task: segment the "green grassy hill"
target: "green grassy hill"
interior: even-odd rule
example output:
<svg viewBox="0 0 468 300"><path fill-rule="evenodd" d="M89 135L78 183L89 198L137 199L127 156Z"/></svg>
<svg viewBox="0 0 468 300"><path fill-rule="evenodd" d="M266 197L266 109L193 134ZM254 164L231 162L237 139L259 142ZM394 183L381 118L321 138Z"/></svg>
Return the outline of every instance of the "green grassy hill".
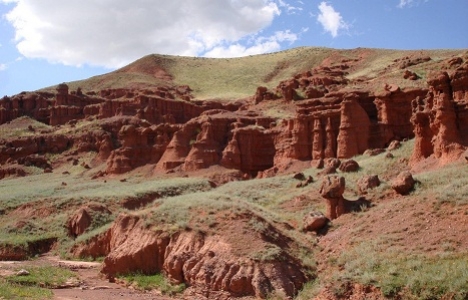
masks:
<svg viewBox="0 0 468 300"><path fill-rule="evenodd" d="M302 47L274 53L234 58L209 58L174 56L153 54L144 57L116 71L82 80L68 83L72 91L81 86L84 92L91 91L97 91L109 88L147 88L171 85L188 85L192 88L194 96L198 99L237 99L253 95L258 86L276 87L280 81L323 64L345 62L349 60L354 60L358 61L355 67L349 70L348 79L364 78L369 79L377 78L388 80L393 79L402 81L399 69L388 70L387 67L395 64L394 60L414 56L431 56L433 63L461 54L462 50L436 50L410 51L357 48L359 49L340 50L328 48ZM417 65L411 69L424 77L424 65L420 69ZM420 82L411 84L424 84Z"/></svg>

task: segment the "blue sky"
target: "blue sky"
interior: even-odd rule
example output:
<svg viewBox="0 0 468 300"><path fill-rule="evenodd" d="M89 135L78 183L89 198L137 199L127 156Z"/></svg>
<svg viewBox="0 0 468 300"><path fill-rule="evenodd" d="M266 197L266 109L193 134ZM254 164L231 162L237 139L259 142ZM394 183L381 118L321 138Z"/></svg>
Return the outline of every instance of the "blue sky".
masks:
<svg viewBox="0 0 468 300"><path fill-rule="evenodd" d="M127 64L145 55L153 53L180 55L218 57L232 57L272 52L300 46L318 46L347 49L361 47L402 49L468 49L468 0L338 0L323 1L307 0L152 0L69 0L65 1L49 0L0 0L0 96L11 95L69 81L83 79L108 72Z"/></svg>

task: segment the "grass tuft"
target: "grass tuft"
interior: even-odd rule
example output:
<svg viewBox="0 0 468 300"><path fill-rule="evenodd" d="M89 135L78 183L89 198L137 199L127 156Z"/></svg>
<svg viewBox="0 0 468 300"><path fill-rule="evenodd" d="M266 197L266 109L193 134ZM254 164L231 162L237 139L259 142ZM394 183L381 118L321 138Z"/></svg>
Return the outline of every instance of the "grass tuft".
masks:
<svg viewBox="0 0 468 300"><path fill-rule="evenodd" d="M162 294L167 295L173 296L181 293L185 290L186 286L182 283L177 285L171 284L167 278L162 274L146 275L137 273L121 276L120 278L124 279L129 285L133 286L138 289L147 291L155 289L159 290Z"/></svg>

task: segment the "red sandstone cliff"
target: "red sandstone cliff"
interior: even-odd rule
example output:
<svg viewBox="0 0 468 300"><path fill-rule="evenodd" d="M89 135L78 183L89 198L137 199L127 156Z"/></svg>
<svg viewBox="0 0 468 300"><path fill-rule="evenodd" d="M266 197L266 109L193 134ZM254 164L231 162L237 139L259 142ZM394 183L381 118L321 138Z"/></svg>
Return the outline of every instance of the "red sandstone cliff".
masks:
<svg viewBox="0 0 468 300"><path fill-rule="evenodd" d="M67 136L45 133L27 138L10 138L0 142L0 160L13 162L18 158L34 154L94 151L98 152L100 161L107 161L107 174L121 174L150 163L159 171L177 170L194 171L216 165L239 170L252 176L271 168L281 169L293 160L308 161L335 157L346 158L363 153L366 149L386 147L392 140L400 140L417 136L413 162L434 154L439 159L449 160L460 154L468 143L467 64L462 57L441 63L448 70L428 76L428 88L400 88L395 84L388 84L372 90L350 88L351 84L363 83L365 79L348 80L347 75L360 64L359 59L324 60L321 65L279 83L275 90L259 87L253 98L235 102L195 101L188 86L163 86L151 89L109 89L85 94L81 89L70 92L65 84L58 85L56 93L24 93L11 97L4 97L0 103L0 125L20 116L29 116L52 126L68 124L72 127L79 120L96 121L102 124L101 129L83 135ZM265 116L263 109L272 105L296 112L287 118ZM419 65L430 60L415 58Z"/></svg>

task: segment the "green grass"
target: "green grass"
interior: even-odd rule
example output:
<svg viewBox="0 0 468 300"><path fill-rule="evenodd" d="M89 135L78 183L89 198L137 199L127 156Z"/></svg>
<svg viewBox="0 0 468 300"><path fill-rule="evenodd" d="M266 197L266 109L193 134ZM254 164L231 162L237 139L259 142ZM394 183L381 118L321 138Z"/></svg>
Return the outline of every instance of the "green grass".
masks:
<svg viewBox="0 0 468 300"><path fill-rule="evenodd" d="M294 299L297 300L308 300L312 299L319 293L320 285L319 281L316 279L317 280L310 281L305 284L299 292Z"/></svg>
<svg viewBox="0 0 468 300"><path fill-rule="evenodd" d="M101 180L88 180L79 175L66 177L60 174L39 174L26 177L3 180L0 181L0 210L7 210L18 207L22 204L42 200L47 198L52 205L59 207L73 201L74 203L92 200L98 202L105 203L111 200L121 199L129 197L139 197L146 194L158 192L162 195L173 195L205 190L211 189L208 180L196 178L181 178L161 179L121 182L118 180L108 180L106 183ZM74 183L66 186L62 186L63 181ZM23 188L27 185L28 189Z"/></svg>
<svg viewBox="0 0 468 300"><path fill-rule="evenodd" d="M32 136L43 130L48 130L52 128L45 124L35 120L27 116L23 116L13 120L9 123L4 124L0 125L0 138L15 138ZM29 124L35 130L33 131L29 130L28 128Z"/></svg>
<svg viewBox="0 0 468 300"><path fill-rule="evenodd" d="M74 242L76 244L88 241L94 237L104 233L105 232L112 227L112 223L107 223L100 227L90 230L87 231L81 235L76 238Z"/></svg>
<svg viewBox="0 0 468 300"><path fill-rule="evenodd" d="M417 178L420 182L416 194L420 196L433 197L434 195L439 204L446 203L457 205L468 205L468 170L466 167L466 162L457 162L450 164L436 170L431 170L417 175Z"/></svg>
<svg viewBox="0 0 468 300"><path fill-rule="evenodd" d="M9 283L3 279L0 279L0 299L10 299L14 300L29 299L33 300L38 299L36 300L52 299L53 295L53 291L35 286L24 286L16 284Z"/></svg>
<svg viewBox="0 0 468 300"><path fill-rule="evenodd" d="M84 92L91 90L100 90L108 88L135 87L139 86L149 87L174 84L175 85L189 85L197 99L237 99L253 95L259 85L264 85L275 88L279 81L287 79L298 73L311 69L320 63L334 49L303 47L269 54L248 56L237 58L207 58L161 55L156 54L146 56L117 71L85 80L68 83L70 90L74 90L78 87L82 87ZM154 77L151 68L162 68L173 77L172 82L166 82ZM45 90L52 90L53 86Z"/></svg>
<svg viewBox="0 0 468 300"><path fill-rule="evenodd" d="M47 238L55 238L61 241L57 251L63 255L76 243L85 242L93 237L102 233L110 227L111 223L120 212L125 211L121 206L120 201L124 199L143 197L147 195L159 195L164 198L186 193L195 193L211 189L210 183L206 179L188 178L182 178L155 180L133 181L133 179L123 182L116 180L108 180L107 184L102 181L91 181L79 176L71 176L74 180L66 180L74 183L63 187L61 183L63 176L56 174L43 174L26 177L0 181L0 210L4 210L4 214L0 214L0 246L11 248L22 248L27 255L35 255L29 251L29 245ZM66 225L68 217L81 206L91 202L104 205L111 210L113 214L94 214L92 224L84 234L74 241L67 237ZM18 226L18 217L9 215L13 209L25 203L33 203L36 210L49 209L51 214L46 217L34 216L25 220L25 224ZM23 188L28 185L28 189Z"/></svg>
<svg viewBox="0 0 468 300"><path fill-rule="evenodd" d="M336 262L343 270L333 276L333 281L342 282L358 282L366 286L374 285L380 288L384 296L393 297L401 293L405 294L404 299L439 299L445 295L453 295L454 299L466 299L468 295L468 253L451 254L447 253L429 257L421 255L415 255L389 250L383 244L376 241L363 241L350 250L344 251Z"/></svg>
<svg viewBox="0 0 468 300"><path fill-rule="evenodd" d="M268 245L263 249L259 251L255 252L250 255L250 257L254 260L262 262L269 262L281 260L283 252L281 248L276 245L271 244L273 245Z"/></svg>
<svg viewBox="0 0 468 300"><path fill-rule="evenodd" d="M337 62L343 59L362 59L353 69L349 69L348 79L356 79L364 76L369 79L378 78L373 84L366 87L372 90L381 90L383 82L391 82L403 87L424 87L425 80L414 81L403 79L402 74L403 70L399 69L393 61L406 56L419 55L430 55L434 61L461 54L460 50L425 50L423 54L419 51L407 51L380 49L358 49L340 50L328 48L306 47L301 47L278 52L234 58L210 58L175 56L154 54L145 56L123 68L109 73L83 80L67 83L72 91L81 86L83 92L120 88L149 88L163 86L189 85L196 99L218 99L227 100L243 98L254 95L258 86L276 87L280 81L289 79L298 74L318 66L328 58ZM154 76L156 70L163 69L172 79L164 80ZM413 69L424 77L421 71L421 65L416 65ZM42 90L55 92L55 85ZM354 88L360 88L359 84L355 83ZM394 66L391 70L385 69L389 66ZM433 61L425 64L432 65Z"/></svg>
<svg viewBox="0 0 468 300"><path fill-rule="evenodd" d="M57 267L49 266L44 266L42 267L33 267L27 270L31 274L24 276L19 276L15 275L6 277L6 281L11 284L17 285L28 286L33 286L47 288L56 288L62 285L70 279L78 277L70 270Z"/></svg>
<svg viewBox="0 0 468 300"><path fill-rule="evenodd" d="M133 274L126 275L120 277L123 279L129 284L140 290L159 290L162 294L174 296L175 295L181 293L185 290L185 284L181 284L175 285L170 283L168 279L162 274L158 273L153 275Z"/></svg>
<svg viewBox="0 0 468 300"><path fill-rule="evenodd" d="M248 210L247 204L242 201L237 201L229 196L214 192L201 192L177 196L158 200L149 208L138 212L139 215L143 215L147 226L151 226L155 229L163 229L172 232L188 229L198 229L196 228L191 228L191 223L201 227L210 227L209 220L205 215L212 215L218 212L230 210L239 212ZM200 215L200 212L204 212L204 215Z"/></svg>

